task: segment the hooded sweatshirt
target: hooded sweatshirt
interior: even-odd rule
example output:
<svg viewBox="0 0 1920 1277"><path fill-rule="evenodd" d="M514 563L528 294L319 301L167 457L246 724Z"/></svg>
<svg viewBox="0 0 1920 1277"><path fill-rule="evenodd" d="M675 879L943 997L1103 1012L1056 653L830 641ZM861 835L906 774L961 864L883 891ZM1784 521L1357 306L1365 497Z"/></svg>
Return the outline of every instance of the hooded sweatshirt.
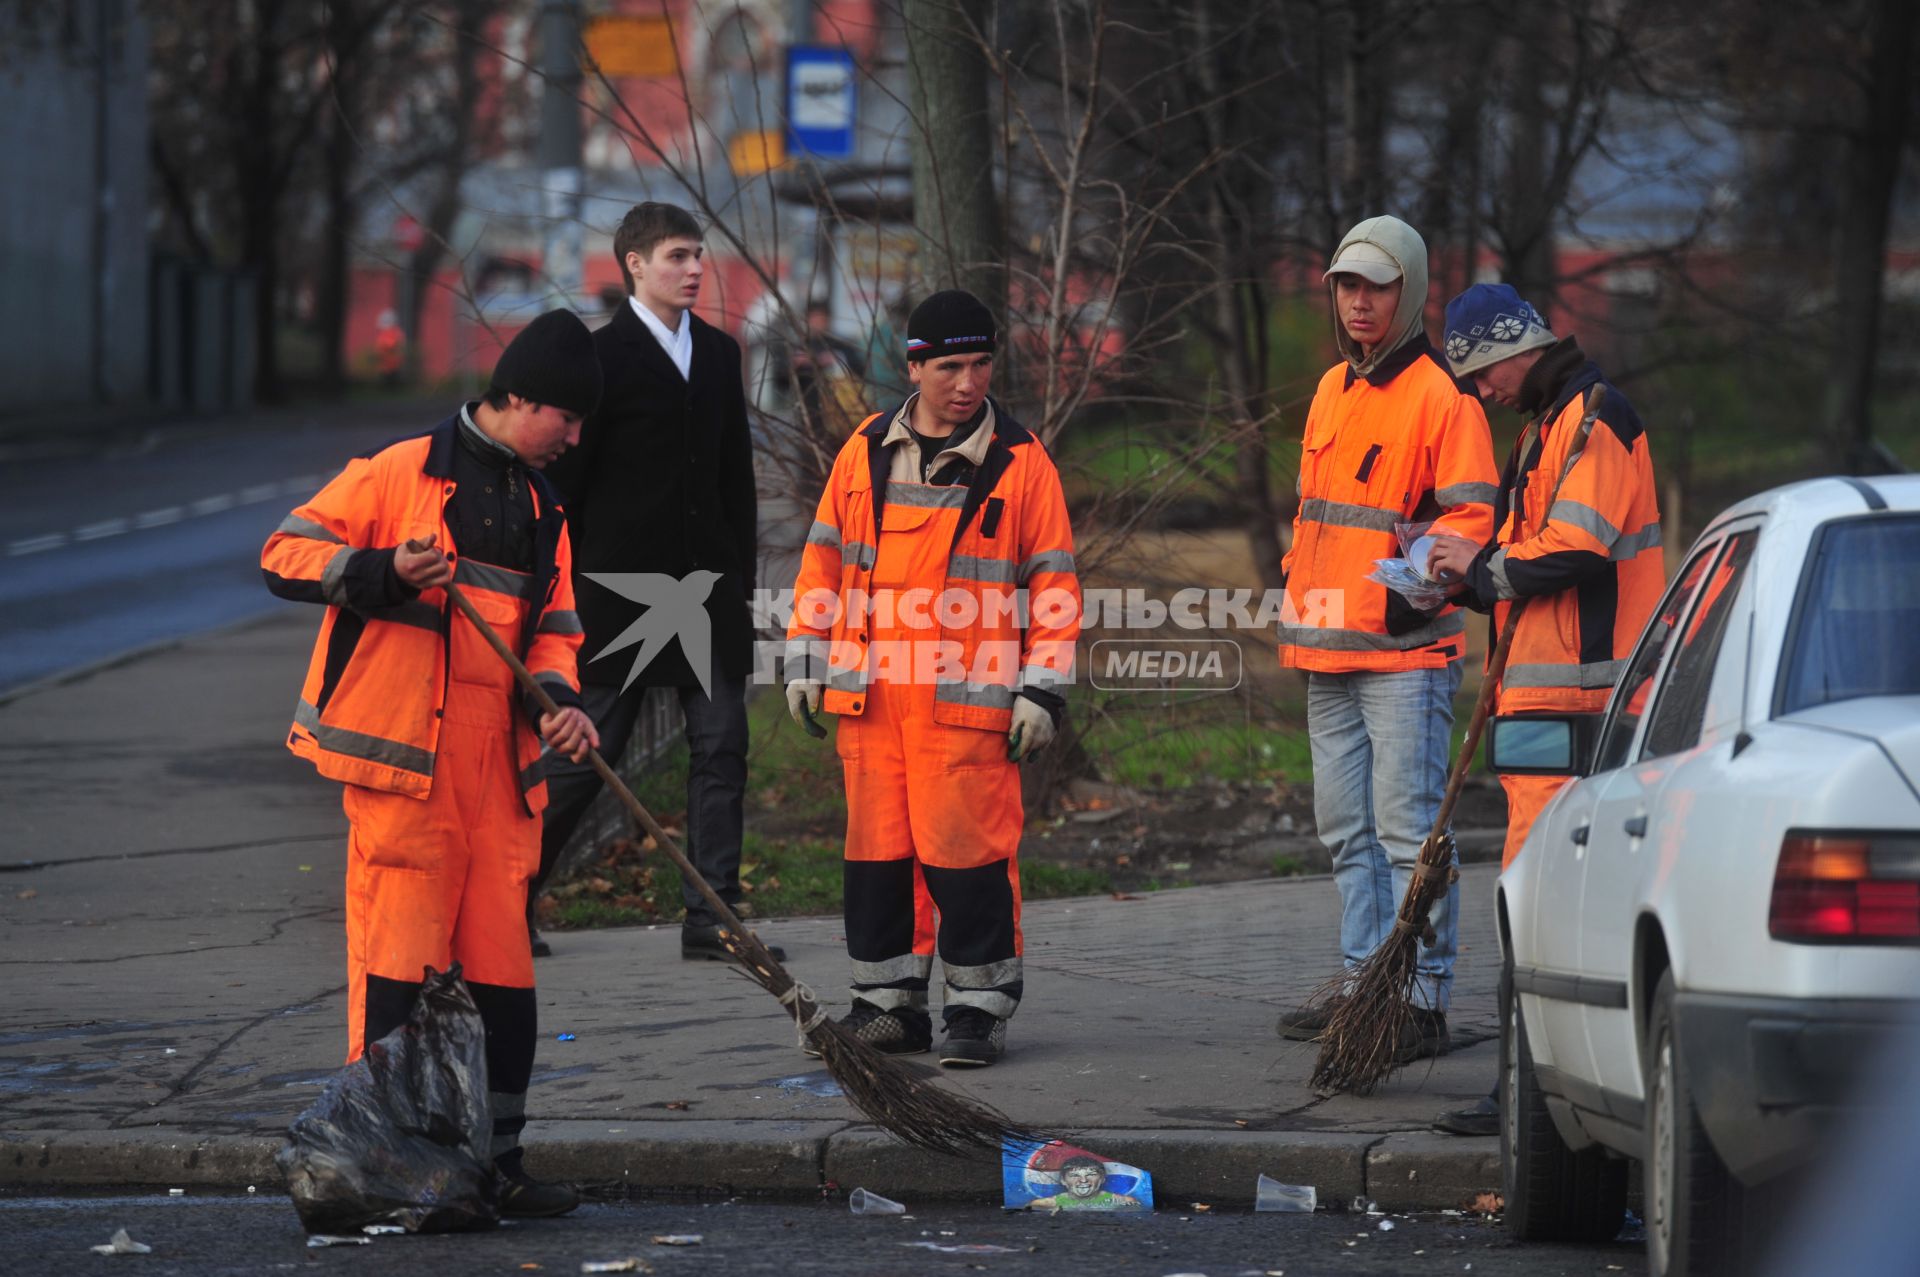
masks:
<svg viewBox="0 0 1920 1277"><path fill-rule="evenodd" d="M1299 475L1300 502L1286 559L1288 605L1280 620L1280 664L1319 673L1386 672L1442 667L1464 654L1464 620L1452 606L1424 613L1368 576L1377 560L1400 555L1396 524L1435 521L1436 529L1483 544L1492 539L1497 473L1486 417L1476 397L1464 391L1431 352L1422 326L1427 288L1425 249L1417 233L1394 217L1377 217L1357 225L1342 244L1367 240L1399 263L1405 285L1385 338L1369 356L1348 338L1335 315L1343 361L1322 377L1307 416Z"/></svg>
<svg viewBox="0 0 1920 1277"><path fill-rule="evenodd" d="M1413 228L1396 217L1382 215L1360 222L1347 233L1335 254L1335 261L1351 243L1366 242L1383 251L1401 267L1403 286L1387 336L1368 354L1348 334L1339 314L1334 278L1330 275L1326 282L1332 308L1337 347L1357 376L1366 376L1408 341L1424 337L1424 310L1429 288L1427 254L1423 240Z"/></svg>

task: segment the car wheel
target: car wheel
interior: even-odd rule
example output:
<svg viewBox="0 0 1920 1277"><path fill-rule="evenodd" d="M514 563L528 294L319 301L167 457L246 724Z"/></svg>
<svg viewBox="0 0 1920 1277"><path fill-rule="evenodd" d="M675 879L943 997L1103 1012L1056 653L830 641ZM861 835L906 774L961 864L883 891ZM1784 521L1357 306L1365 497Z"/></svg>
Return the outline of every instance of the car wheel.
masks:
<svg viewBox="0 0 1920 1277"><path fill-rule="evenodd" d="M1500 990L1502 1067L1500 1080L1501 1152L1507 1227L1525 1240L1608 1241L1617 1235L1624 1219L1629 1165L1595 1145L1575 1153L1560 1136L1538 1085L1508 961L1501 975Z"/></svg>
<svg viewBox="0 0 1920 1277"><path fill-rule="evenodd" d="M1675 1034L1673 977L1669 970L1656 987L1645 1044L1644 1074L1647 1092L1646 1146L1644 1186L1649 1270L1656 1277L1704 1277L1709 1274L1743 1272L1745 1189L1733 1178L1709 1142L1692 1099L1690 1079Z"/></svg>

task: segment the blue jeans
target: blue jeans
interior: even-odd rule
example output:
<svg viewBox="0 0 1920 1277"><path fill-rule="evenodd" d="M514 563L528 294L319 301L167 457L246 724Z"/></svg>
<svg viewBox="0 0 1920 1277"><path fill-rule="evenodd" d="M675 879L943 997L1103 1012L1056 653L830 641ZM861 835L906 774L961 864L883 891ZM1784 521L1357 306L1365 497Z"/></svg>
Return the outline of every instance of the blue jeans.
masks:
<svg viewBox="0 0 1920 1277"><path fill-rule="evenodd" d="M1437 815L1447 780L1453 699L1462 681L1462 663L1456 660L1441 669L1308 675L1308 724L1313 766L1315 817L1320 838L1329 851L1342 906L1341 945L1345 966L1352 968L1372 953L1391 932L1421 846ZM1429 916L1438 942L1420 948L1414 996L1415 1004L1441 1012L1447 1008L1457 943L1459 890L1455 883Z"/></svg>

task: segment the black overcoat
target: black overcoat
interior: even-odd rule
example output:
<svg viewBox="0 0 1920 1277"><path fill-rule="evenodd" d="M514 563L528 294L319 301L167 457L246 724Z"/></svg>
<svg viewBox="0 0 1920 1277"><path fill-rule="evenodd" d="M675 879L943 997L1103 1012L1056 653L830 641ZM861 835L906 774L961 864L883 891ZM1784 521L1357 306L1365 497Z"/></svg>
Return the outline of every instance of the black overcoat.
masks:
<svg viewBox="0 0 1920 1277"><path fill-rule="evenodd" d="M585 631L580 670L584 682L624 684L638 649L631 647L594 659L646 609L587 577L596 572L652 572L682 578L701 568L721 574L707 599L715 673L742 680L752 671L752 633L748 601L756 582L757 500L739 346L730 336L693 315L690 378L684 379L647 325L625 302L592 337L604 372L604 393L598 409L583 423L580 444L550 465L545 473L561 493L572 543L576 600ZM649 686L687 686L698 682L677 640L648 662L636 682Z"/></svg>

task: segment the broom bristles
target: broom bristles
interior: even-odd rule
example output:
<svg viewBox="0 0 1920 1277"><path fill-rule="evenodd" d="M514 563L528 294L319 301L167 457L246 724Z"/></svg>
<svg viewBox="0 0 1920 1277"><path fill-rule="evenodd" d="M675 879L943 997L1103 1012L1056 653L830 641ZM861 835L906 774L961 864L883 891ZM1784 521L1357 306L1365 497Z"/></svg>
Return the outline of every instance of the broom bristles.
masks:
<svg viewBox="0 0 1920 1277"><path fill-rule="evenodd" d="M805 1035L814 1049L818 1050L828 1071L857 1110L907 1143L935 1152L953 1155L986 1152L997 1154L1007 1139L1042 1140L1046 1137L1014 1121L991 1106L959 1096L940 1087L856 1037L829 1018Z"/></svg>
<svg viewBox="0 0 1920 1277"><path fill-rule="evenodd" d="M797 1025L853 1108L906 1143L931 1151L953 1155L982 1152L999 1152L1007 1138L1044 1141L1046 1135L1012 1120L994 1107L947 1092L897 1059L878 1050L821 1013L809 989L797 984L752 932L721 927L721 941L740 961L741 972L790 1006Z"/></svg>
<svg viewBox="0 0 1920 1277"><path fill-rule="evenodd" d="M1414 996L1420 936L1428 932L1431 908L1449 888L1454 849L1450 833L1424 843L1419 854L1420 873L1409 887L1394 929L1363 962L1320 985L1307 1005L1330 1010L1328 1026L1323 1032L1311 1084L1320 1091L1370 1095L1399 1065L1396 1054L1415 1010Z"/></svg>
<svg viewBox="0 0 1920 1277"><path fill-rule="evenodd" d="M1369 1095L1397 1066L1395 1055L1413 1010L1409 996L1417 965L1414 936L1394 933L1359 966L1328 983L1334 991L1326 996L1340 999L1333 1003L1328 1026L1322 1035L1311 1084L1322 1091Z"/></svg>

